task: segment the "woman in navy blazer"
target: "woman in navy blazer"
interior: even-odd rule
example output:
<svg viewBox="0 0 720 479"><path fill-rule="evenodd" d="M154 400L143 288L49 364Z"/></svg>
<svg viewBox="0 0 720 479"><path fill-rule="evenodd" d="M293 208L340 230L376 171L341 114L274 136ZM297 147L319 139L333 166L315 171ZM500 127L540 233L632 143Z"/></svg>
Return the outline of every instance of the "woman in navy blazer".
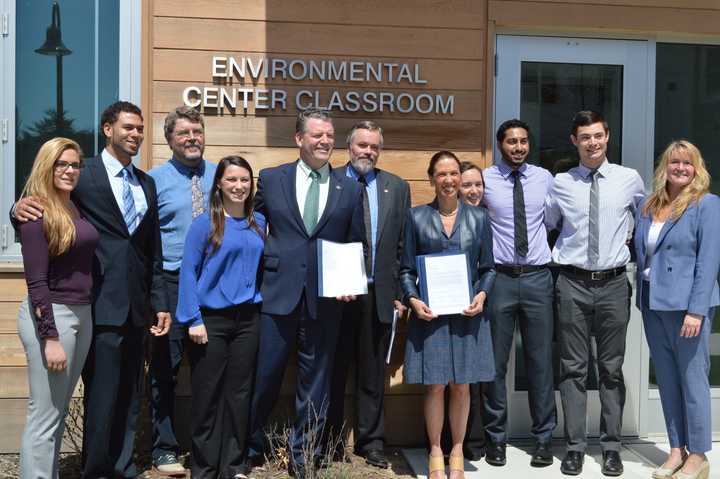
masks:
<svg viewBox="0 0 720 479"><path fill-rule="evenodd" d="M663 153L655 173L653 193L648 197L637 219L635 238L638 284L637 305L642 311L646 335L654 365L671 448L671 452L664 464L653 472L653 478L704 479L709 476L709 464L704 453L711 449L711 424L709 374L709 343L714 309L720 302L717 278L720 264L720 249L716 241L720 234L720 198L709 193L710 178L698 149L692 143L682 140L672 142Z"/></svg>

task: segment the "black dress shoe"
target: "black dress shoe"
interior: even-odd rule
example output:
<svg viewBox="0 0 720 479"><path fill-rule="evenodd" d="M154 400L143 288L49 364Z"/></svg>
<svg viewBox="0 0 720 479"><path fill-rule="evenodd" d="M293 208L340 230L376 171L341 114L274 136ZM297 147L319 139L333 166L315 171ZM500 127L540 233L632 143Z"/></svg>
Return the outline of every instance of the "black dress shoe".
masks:
<svg viewBox="0 0 720 479"><path fill-rule="evenodd" d="M530 465L533 467L545 467L553 464L553 459L551 443L549 442L537 442L534 449L531 460Z"/></svg>
<svg viewBox="0 0 720 479"><path fill-rule="evenodd" d="M618 451L604 451L603 454L603 458L602 473L607 476L618 476L623 474L624 469L620 455Z"/></svg>
<svg viewBox="0 0 720 479"><path fill-rule="evenodd" d="M469 461L477 461L482 459L485 455L485 447L469 447L465 446L463 449L463 454L465 458Z"/></svg>
<svg viewBox="0 0 720 479"><path fill-rule="evenodd" d="M561 472L566 475L579 475L582 471L584 459L584 453L577 451L568 451L562 461L561 466Z"/></svg>
<svg viewBox="0 0 720 479"><path fill-rule="evenodd" d="M486 448L486 454L485 459L488 464L495 466L504 466L506 463L506 444L502 443L495 443L489 442Z"/></svg>
<svg viewBox="0 0 720 479"><path fill-rule="evenodd" d="M364 452L362 455L365 459L367 464L380 468L387 469L390 465L388 460L384 453L381 449L372 449Z"/></svg>

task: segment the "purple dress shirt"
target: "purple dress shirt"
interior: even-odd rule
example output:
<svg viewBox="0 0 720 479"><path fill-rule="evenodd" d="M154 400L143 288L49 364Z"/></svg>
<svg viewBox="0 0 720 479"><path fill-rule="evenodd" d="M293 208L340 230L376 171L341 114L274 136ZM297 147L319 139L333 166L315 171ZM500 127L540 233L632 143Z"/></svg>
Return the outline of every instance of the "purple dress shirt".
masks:
<svg viewBox="0 0 720 479"><path fill-rule="evenodd" d="M552 175L543 168L525 163L519 169L525 204L528 241L528 253L525 258L516 254L514 242L514 220L513 197L514 180L511 174L513 170L503 161L484 170L485 188L482 204L489 212L493 237L493 252L496 263L508 265L544 265L550 262L551 255L547 240L547 232L544 222L544 210L545 198L554 182Z"/></svg>

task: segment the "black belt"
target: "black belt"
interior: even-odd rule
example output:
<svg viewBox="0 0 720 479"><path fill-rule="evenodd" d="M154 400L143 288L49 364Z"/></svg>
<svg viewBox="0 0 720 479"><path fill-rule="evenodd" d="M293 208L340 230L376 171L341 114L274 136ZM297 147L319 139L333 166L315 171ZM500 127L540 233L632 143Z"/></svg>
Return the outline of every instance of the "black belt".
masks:
<svg viewBox="0 0 720 479"><path fill-rule="evenodd" d="M609 269L592 271L583 269L568 265L561 265L560 270L577 278L594 281L605 281L616 277L626 272L626 268L625 266Z"/></svg>
<svg viewBox="0 0 720 479"><path fill-rule="evenodd" d="M546 269L548 265L515 265L499 264L495 264L496 271L506 274L516 276L525 273L534 272Z"/></svg>

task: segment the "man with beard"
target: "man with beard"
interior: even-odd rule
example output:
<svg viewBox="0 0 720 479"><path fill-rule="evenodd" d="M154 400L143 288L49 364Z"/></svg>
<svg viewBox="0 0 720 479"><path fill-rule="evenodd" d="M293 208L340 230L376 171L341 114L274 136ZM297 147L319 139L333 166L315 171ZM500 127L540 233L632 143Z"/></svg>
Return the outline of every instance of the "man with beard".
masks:
<svg viewBox="0 0 720 479"><path fill-rule="evenodd" d="M402 296L396 278L402 251L405 218L410 205L410 192L408 183L397 176L376 167L383 145L383 131L374 121L363 121L353 126L346 139L350 161L342 170L345 176L362 184L366 238L369 254L365 261L368 278L368 294L359 297L357 301L344 305L331 385L326 438L331 446L342 448L340 436L343 432L345 389L349 366L354 361L356 377L354 394L357 414L357 425L354 437L355 452L366 459L367 464L386 469L389 465L384 452L384 393L385 363L390 329L394 314L403 315L406 308L399 300ZM329 451L335 459L344 459L344 450Z"/></svg>
<svg viewBox="0 0 720 479"><path fill-rule="evenodd" d="M165 119L164 134L173 156L165 163L152 169L148 174L155 179L158 198L158 209L163 250L163 274L166 285L170 310L174 314L177 305L179 272L186 235L192 220L206 210L217 165L203 159L204 147L204 119L198 111L186 106L180 106L169 113ZM153 430L152 460L155 471L167 475L185 475L185 468L178 462L179 446L173 428L175 395L178 371L183 356L187 327L173 320L169 335L153 339L150 367L150 385L151 389L150 406Z"/></svg>
<svg viewBox="0 0 720 479"><path fill-rule="evenodd" d="M497 145L503 159L484 171L485 191L482 203L489 211L493 235L493 249L497 274L492 294L489 295L487 313L491 323L496 375L495 380L484 387L484 421L487 438L486 461L493 466L506 465L507 411L506 371L517 322L521 334L527 377L529 384L528 393L532 424L531 434L535 442L530 465L536 467L549 466L553 461L551 446L552 433L556 425L556 409L554 395L552 361L553 317L553 279L549 268L550 254L544 222L544 208L545 198L553 183L553 177L547 170L527 163L529 151L529 125L514 118L501 124L496 133Z"/></svg>
<svg viewBox="0 0 720 479"><path fill-rule="evenodd" d="M295 417L288 447L290 454L289 473L299 478L316 477L314 469L322 459L322 436L326 415L329 385L338 334L342 303L354 300L355 296L320 297L318 290L318 240L338 242L365 242L361 185L338 170L331 168L329 162L334 146L334 127L328 110L309 108L298 114L294 139L299 151L298 161L260 171L255 199L255 209L266 217L269 227L265 245L261 291L263 299L260 322L260 337L255 387L251 406L249 460L253 463L260 461L264 452L265 435L263 429L279 396L284 372L290 352L297 346L298 370L295 404Z"/></svg>
<svg viewBox="0 0 720 479"><path fill-rule="evenodd" d="M626 273L626 265L631 259L627 244L632 234L635 214L644 197L644 184L637 171L608 161L606 153L610 135L607 123L599 113L592 111L580 111L574 116L570 139L577 149L580 159L580 165L556 176L554 185L546 198L545 223L549 229L560 228L559 236L552 252L552 260L561 267L555 288L558 311L558 341L560 349L560 392L563 408L567 452L561 464L561 473L578 476L582 471L586 446L587 381L589 349L591 334L596 338L599 379L599 395L601 404L600 439L603 460L602 473L608 476L618 476L624 472L619 452L622 418L625 399L625 385L622 371L629 318L631 289Z"/></svg>
<svg viewBox="0 0 720 479"><path fill-rule="evenodd" d="M93 340L82 374L84 389L83 479L116 477L135 478L139 472L133 460L135 438L140 407L140 396L147 321L152 313L156 322L149 330L153 336L163 336L169 331L171 321L162 272L162 258L155 183L153 179L132 164L132 157L137 154L144 137L144 123L141 110L132 103L119 101L106 108L101 117L100 126L106 138L106 146L100 155L84 160L84 169L71 198L80 213L97 229L99 236L93 273ZM42 217L42 205L29 197L16 203L14 215L19 222Z"/></svg>

